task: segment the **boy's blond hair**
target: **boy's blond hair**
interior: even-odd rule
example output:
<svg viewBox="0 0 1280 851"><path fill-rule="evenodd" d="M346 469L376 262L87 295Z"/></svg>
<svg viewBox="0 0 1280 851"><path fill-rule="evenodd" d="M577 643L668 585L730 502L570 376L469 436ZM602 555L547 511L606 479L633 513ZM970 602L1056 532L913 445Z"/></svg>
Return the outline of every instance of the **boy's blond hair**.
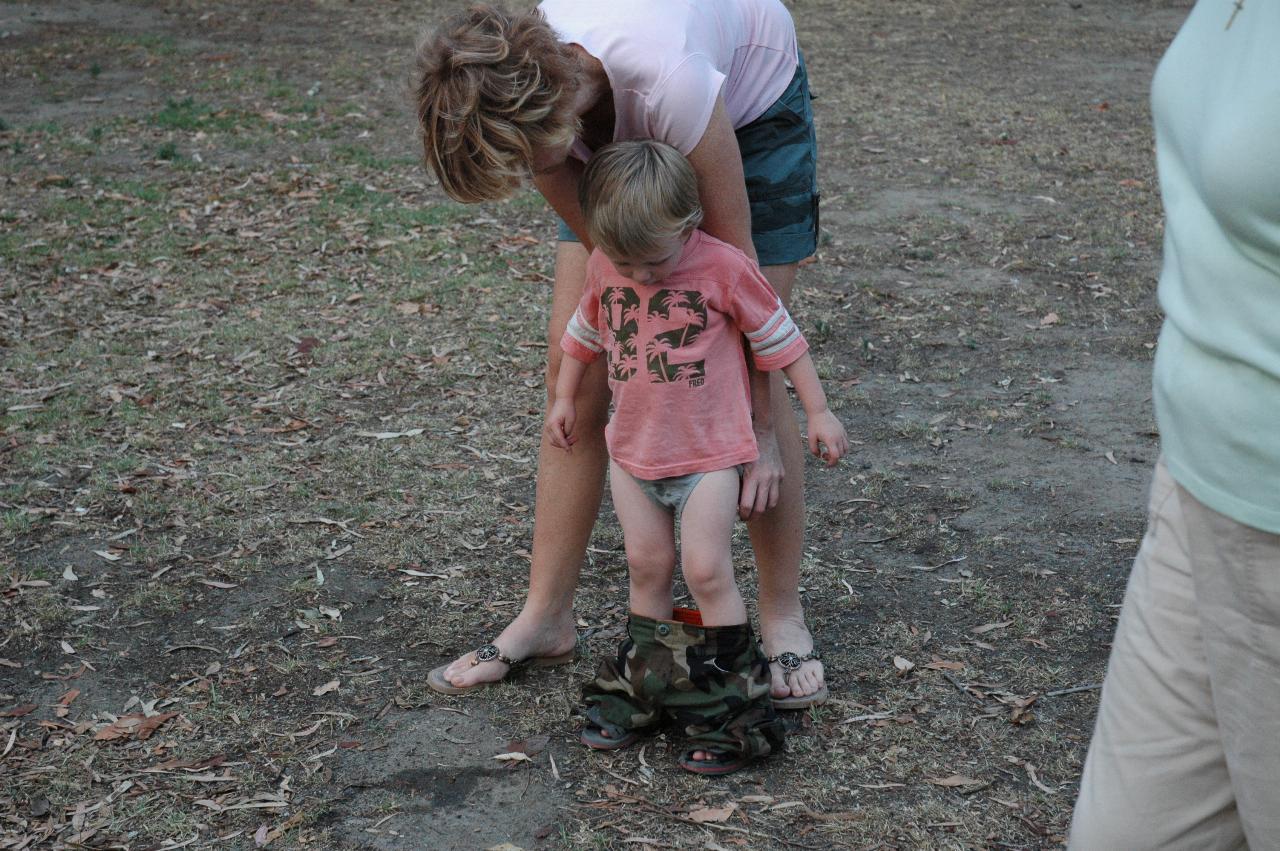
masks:
<svg viewBox="0 0 1280 851"><path fill-rule="evenodd" d="M479 4L447 20L421 40L417 51L417 117L422 134L425 163L435 172L445 192L458 201L469 202L501 199L513 193L529 170L533 149L565 147L578 132L578 122L572 111L573 95L578 85L579 63L569 47L561 43L538 9L512 14L497 6Z"/></svg>
<svg viewBox="0 0 1280 851"><path fill-rule="evenodd" d="M588 162L579 187L579 200L587 223L588 237L607 254L618 257L641 258L652 252L663 239L682 234L698 225L704 216L699 199L696 175L688 161L678 150L664 143L648 140L616 142L601 148Z"/></svg>

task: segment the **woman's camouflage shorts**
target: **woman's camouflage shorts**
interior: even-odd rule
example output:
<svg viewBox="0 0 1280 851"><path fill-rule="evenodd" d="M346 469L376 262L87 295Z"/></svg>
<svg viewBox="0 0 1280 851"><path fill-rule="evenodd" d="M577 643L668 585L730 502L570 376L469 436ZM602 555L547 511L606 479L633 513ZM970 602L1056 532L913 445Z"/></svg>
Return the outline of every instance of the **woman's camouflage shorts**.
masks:
<svg viewBox="0 0 1280 851"><path fill-rule="evenodd" d="M771 704L769 666L748 624L706 627L673 621L656 620L633 615L616 658L602 661L595 680L584 686L585 714L590 721L639 732L656 728L664 719L673 721L695 746L751 757L763 756L783 745L783 727Z"/></svg>

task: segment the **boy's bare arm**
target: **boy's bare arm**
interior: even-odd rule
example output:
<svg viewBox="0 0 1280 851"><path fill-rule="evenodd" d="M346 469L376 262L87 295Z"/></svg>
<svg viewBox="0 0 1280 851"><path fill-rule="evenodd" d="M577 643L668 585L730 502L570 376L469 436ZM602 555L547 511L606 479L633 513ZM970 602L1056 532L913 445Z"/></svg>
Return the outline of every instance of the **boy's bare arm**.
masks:
<svg viewBox="0 0 1280 851"><path fill-rule="evenodd" d="M569 451L577 439L575 434L576 414L574 400L582 379L587 369L586 363L566 354L561 359L555 391L555 399L548 413L545 428L549 441L553 446Z"/></svg>
<svg viewBox="0 0 1280 851"><path fill-rule="evenodd" d="M844 427L829 409L827 401L810 354L806 352L783 369L793 385L805 411L808 425L810 451L816 456L824 459L829 466L834 466L848 450L848 440Z"/></svg>

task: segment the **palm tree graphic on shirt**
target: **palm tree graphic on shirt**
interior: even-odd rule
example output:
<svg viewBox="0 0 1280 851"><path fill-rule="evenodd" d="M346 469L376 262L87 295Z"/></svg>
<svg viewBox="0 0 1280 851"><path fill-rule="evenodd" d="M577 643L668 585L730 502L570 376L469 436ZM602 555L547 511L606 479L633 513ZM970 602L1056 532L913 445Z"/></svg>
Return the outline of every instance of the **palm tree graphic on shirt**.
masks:
<svg viewBox="0 0 1280 851"><path fill-rule="evenodd" d="M672 357L678 358L680 349L695 342L707 323L708 315L705 297L697 290L663 290L656 291L650 298L648 320L652 325L667 326L667 330L658 331L645 346L647 372L654 383L686 382L691 386L700 386L705 379L705 360L672 362Z"/></svg>
<svg viewBox="0 0 1280 851"><path fill-rule="evenodd" d="M627 381L638 372L640 359L637 352L642 317L648 325L664 329L654 332L644 343L644 355L647 375L653 383L687 383L692 387L700 386L705 380L705 360L681 362L678 358L680 349L695 342L707 324L708 312L705 296L695 290L658 289L647 298L647 311L642 311L640 294L628 287L612 286L604 289L601 298L609 333L606 341L611 378L616 381Z"/></svg>

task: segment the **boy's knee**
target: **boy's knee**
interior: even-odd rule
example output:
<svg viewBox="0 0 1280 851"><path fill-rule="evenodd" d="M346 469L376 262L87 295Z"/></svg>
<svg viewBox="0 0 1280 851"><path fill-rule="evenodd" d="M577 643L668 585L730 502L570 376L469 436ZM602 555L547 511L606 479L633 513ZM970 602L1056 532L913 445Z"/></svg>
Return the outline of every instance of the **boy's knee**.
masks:
<svg viewBox="0 0 1280 851"><path fill-rule="evenodd" d="M689 589L696 599L703 600L715 599L735 586L731 561L716 557L703 557L686 555L682 570L685 582Z"/></svg>
<svg viewBox="0 0 1280 851"><path fill-rule="evenodd" d="M675 554L672 549L648 542L634 543L627 541L625 548L632 584L644 587L669 585L675 565Z"/></svg>

